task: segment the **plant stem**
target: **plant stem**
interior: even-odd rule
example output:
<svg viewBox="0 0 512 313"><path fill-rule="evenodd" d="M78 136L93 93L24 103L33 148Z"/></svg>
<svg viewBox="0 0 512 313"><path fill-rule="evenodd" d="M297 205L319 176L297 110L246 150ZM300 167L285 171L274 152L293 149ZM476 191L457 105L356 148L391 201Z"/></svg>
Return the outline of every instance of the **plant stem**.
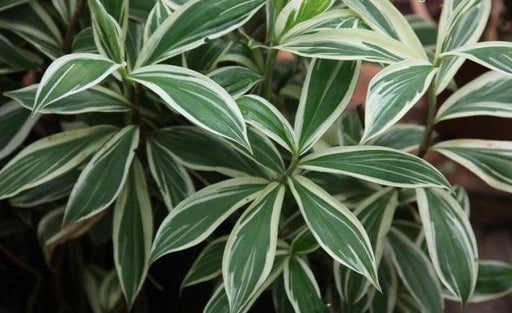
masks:
<svg viewBox="0 0 512 313"><path fill-rule="evenodd" d="M437 99L434 84L429 87L428 94L428 106L427 119L422 141L418 150L417 157L423 158L426 153L430 147L431 143L431 139L434 128L434 120L436 112L437 106Z"/></svg>
<svg viewBox="0 0 512 313"><path fill-rule="evenodd" d="M268 53L266 58L266 62L264 71L264 75L263 92L262 96L268 100L271 101L272 89L272 81L274 69L274 67L277 55L277 50L273 49L270 49Z"/></svg>
<svg viewBox="0 0 512 313"><path fill-rule="evenodd" d="M70 53L71 49L72 40L75 33L76 27L78 25L79 19L83 12L85 7L85 0L78 0L74 12L70 21L67 27L65 36L63 40L63 46L62 48L65 53Z"/></svg>

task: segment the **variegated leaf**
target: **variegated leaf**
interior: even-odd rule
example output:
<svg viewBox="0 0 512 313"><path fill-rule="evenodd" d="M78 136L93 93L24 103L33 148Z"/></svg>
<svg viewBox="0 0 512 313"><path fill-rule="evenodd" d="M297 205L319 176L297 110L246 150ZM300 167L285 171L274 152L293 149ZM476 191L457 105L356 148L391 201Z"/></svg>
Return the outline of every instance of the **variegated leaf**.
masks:
<svg viewBox="0 0 512 313"><path fill-rule="evenodd" d="M261 75L247 68L239 66L226 66L209 73L208 76L210 78L222 87L234 98L238 98L242 96L248 92L257 84L262 81Z"/></svg>
<svg viewBox="0 0 512 313"><path fill-rule="evenodd" d="M7 38L0 34L0 63L4 64L8 66L10 71L14 72L27 70L39 68L42 64L43 61L40 57L33 53L20 47L15 46L14 44L10 42Z"/></svg>
<svg viewBox="0 0 512 313"><path fill-rule="evenodd" d="M204 73L208 73L217 67L218 63L222 61L225 56L232 47L234 42L223 37L208 41L204 44L192 50L185 53L187 67L193 70ZM253 68L250 69L254 70Z"/></svg>
<svg viewBox="0 0 512 313"><path fill-rule="evenodd" d="M327 307L322 301L319 288L312 271L303 260L297 257L292 257L285 263L284 274L284 280L286 293L290 302L294 309L295 313L323 313L327 312Z"/></svg>
<svg viewBox="0 0 512 313"><path fill-rule="evenodd" d="M77 0L52 0L52 3L55 8L66 25L68 25L72 18L75 9L77 4Z"/></svg>
<svg viewBox="0 0 512 313"><path fill-rule="evenodd" d="M313 252L319 248L319 245L311 230L306 227L301 231L297 235L294 239L292 243L290 248L292 253L300 255L301 254L307 254Z"/></svg>
<svg viewBox="0 0 512 313"><path fill-rule="evenodd" d="M0 5L0 11L3 11L20 5L25 3L29 1L30 0L3 0Z"/></svg>
<svg viewBox="0 0 512 313"><path fill-rule="evenodd" d="M456 185L454 189L455 195L454 193L455 198L465 213L469 218L470 215L470 202L468 194L464 187L460 186L461 185Z"/></svg>
<svg viewBox="0 0 512 313"><path fill-rule="evenodd" d="M244 148L239 148L239 151L243 152L248 158L258 165L258 167L263 168L265 173L264 177L276 178L285 172L285 165L280 153L272 141L256 129L252 127L248 129L248 135L251 146L252 152L251 154L244 152Z"/></svg>
<svg viewBox="0 0 512 313"><path fill-rule="evenodd" d="M389 257L387 255L383 259L379 266L378 273L382 291L380 292L374 290L370 291L374 295L370 297L371 301L369 312L372 313L392 313L396 311L394 311L397 299L398 281L396 271Z"/></svg>
<svg viewBox="0 0 512 313"><path fill-rule="evenodd" d="M512 265L501 261L483 260L479 262L478 273L478 277L474 293L471 302L480 302L492 300L506 295L512 293Z"/></svg>
<svg viewBox="0 0 512 313"><path fill-rule="evenodd" d="M10 154L21 145L38 119L38 116L30 116L30 112L15 102L11 100L0 107L0 134L3 134L0 138L0 159L4 158Z"/></svg>
<svg viewBox="0 0 512 313"><path fill-rule="evenodd" d="M149 38L162 23L171 15L172 11L171 7L169 6L168 1L164 0L156 0L153 8L149 14L144 28L144 41L147 41Z"/></svg>
<svg viewBox="0 0 512 313"><path fill-rule="evenodd" d="M421 141L423 137L425 131L425 127L420 125L410 124L396 124L380 135L369 142L373 145L387 147L408 152L412 151L418 148Z"/></svg>
<svg viewBox="0 0 512 313"><path fill-rule="evenodd" d="M114 19L121 28L123 33L123 36L126 35L128 25L129 11L131 2L138 2L135 0L130 1L118 0L102 0L103 4L107 11ZM150 3L154 1L146 1Z"/></svg>
<svg viewBox="0 0 512 313"><path fill-rule="evenodd" d="M291 0L284 6L277 16L274 26L274 37L278 39L281 35L294 26L300 23L311 19L327 10L334 4L335 0L318 0L314 1L308 0Z"/></svg>
<svg viewBox="0 0 512 313"><path fill-rule="evenodd" d="M100 53L118 63L122 63L125 57L123 32L122 32L121 27L114 18L107 11L100 0L90 0L88 1L91 14L92 25L95 44Z"/></svg>

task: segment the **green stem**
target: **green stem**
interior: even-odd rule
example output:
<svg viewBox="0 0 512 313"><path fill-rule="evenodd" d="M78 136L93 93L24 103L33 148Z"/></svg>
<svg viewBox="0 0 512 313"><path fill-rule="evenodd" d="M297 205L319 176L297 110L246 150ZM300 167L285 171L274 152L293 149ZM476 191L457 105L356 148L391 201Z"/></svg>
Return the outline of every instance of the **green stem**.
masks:
<svg viewBox="0 0 512 313"><path fill-rule="evenodd" d="M263 92L262 96L268 100L271 101L272 89L272 81L274 69L274 67L278 51L274 49L270 49L267 54L265 66L264 71L264 75Z"/></svg>
<svg viewBox="0 0 512 313"><path fill-rule="evenodd" d="M428 106L427 119L425 129L423 136L417 155L422 158L426 153L430 147L431 143L432 134L434 129L434 122L437 106L437 99L435 91L435 87L433 83L429 88L428 93Z"/></svg>

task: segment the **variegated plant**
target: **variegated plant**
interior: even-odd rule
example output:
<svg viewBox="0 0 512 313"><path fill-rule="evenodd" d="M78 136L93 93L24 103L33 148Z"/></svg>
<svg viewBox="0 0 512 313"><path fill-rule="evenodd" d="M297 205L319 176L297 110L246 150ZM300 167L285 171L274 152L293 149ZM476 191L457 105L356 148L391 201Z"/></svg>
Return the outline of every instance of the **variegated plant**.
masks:
<svg viewBox="0 0 512 313"><path fill-rule="evenodd" d="M276 312L316 313L321 312L443 312L444 298L466 303L494 299L512 291L512 266L498 261L479 261L475 237L469 221L469 199L463 187L451 185L439 170L422 158L429 151L435 151L466 167L495 189L512 193L512 142L463 139L434 142L433 127L440 121L476 115L512 117L512 43L503 42L477 42L485 27L492 0L445 0L438 27L418 17L404 17L389 0L51 0L52 7L35 0L12 0L1 4L0 62L4 73L31 71L36 83L3 93L12 100L0 106L0 158L7 160L0 173L0 197L16 208L44 208L45 216L39 221L38 232L49 265L58 244L96 230L93 226L112 217L106 232L112 239L114 267L109 274L99 274L87 266L82 272L88 299L95 312L122 311L121 290L128 310L134 304L153 263L166 255L208 242L188 272L164 279L183 279L182 288L212 280L216 283L204 313L247 313L261 294L271 288ZM376 63L385 67L370 82L364 115L347 109L358 82L362 63ZM454 87L453 77L467 58L492 70L457 90L437 109L437 94ZM398 123L423 96L429 98L426 125ZM28 134L47 117L59 120L59 129L29 144ZM295 54L294 62L275 62L279 51ZM221 224L228 225L229 235L216 231Z"/></svg>

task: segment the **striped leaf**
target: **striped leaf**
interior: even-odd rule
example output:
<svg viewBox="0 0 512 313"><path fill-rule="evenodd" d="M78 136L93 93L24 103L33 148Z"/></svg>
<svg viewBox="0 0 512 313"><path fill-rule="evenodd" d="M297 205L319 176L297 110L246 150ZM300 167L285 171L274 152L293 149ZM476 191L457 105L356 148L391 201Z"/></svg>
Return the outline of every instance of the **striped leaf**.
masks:
<svg viewBox="0 0 512 313"><path fill-rule="evenodd" d="M512 293L512 265L499 261L483 260L479 262L478 273L478 277L475 290L470 302L480 302L492 300L506 295Z"/></svg>
<svg viewBox="0 0 512 313"><path fill-rule="evenodd" d="M425 93L434 77L436 70L430 63L416 60L408 60L389 66L380 72L371 80L366 100L365 113L365 129L363 137L360 141L364 142L383 133L402 118L418 101Z"/></svg>
<svg viewBox="0 0 512 313"><path fill-rule="evenodd" d="M120 301L122 297L123 293L118 276L115 270L113 270L106 274L104 278L99 285L98 296L99 303L103 310L110 311L114 310Z"/></svg>
<svg viewBox="0 0 512 313"><path fill-rule="evenodd" d="M88 0L89 6L91 14L91 18L95 45L100 53L105 56L118 63L122 63L124 60L124 45L123 32L120 25L117 22L114 17L109 14L100 0Z"/></svg>
<svg viewBox="0 0 512 313"><path fill-rule="evenodd" d="M284 186L271 182L247 210L241 216L234 227L227 241L222 264L223 278L231 312L236 313L241 312L243 308L250 300L264 283L271 271L275 256L278 233L279 218L285 190Z"/></svg>
<svg viewBox="0 0 512 313"><path fill-rule="evenodd" d="M294 313L294 310L287 296L284 284L284 279L277 279L272 286L272 300L275 311L281 313Z"/></svg>
<svg viewBox="0 0 512 313"><path fill-rule="evenodd" d="M417 157L404 152L388 148L372 146L349 146L347 147L338 147L330 148L308 155L299 163L299 167L304 169L322 172L335 173L350 176L384 185L407 188L430 187L438 187L451 189L450 185L444 176L431 165L423 160Z"/></svg>
<svg viewBox="0 0 512 313"><path fill-rule="evenodd" d="M140 83L154 92L172 109L177 111L193 123L217 135L227 138L247 147L248 143L246 130L242 114L232 97L219 85L205 76L194 71L171 65L155 65L138 69L130 74L130 79Z"/></svg>
<svg viewBox="0 0 512 313"><path fill-rule="evenodd" d="M94 40L93 30L92 29L92 25L83 29L74 36L72 44L71 49L73 53L98 53Z"/></svg>
<svg viewBox="0 0 512 313"><path fill-rule="evenodd" d="M512 77L494 72L487 72L458 90L449 97L442 105L439 109L436 118L437 122L450 119L472 116L492 116L512 118Z"/></svg>
<svg viewBox="0 0 512 313"><path fill-rule="evenodd" d="M144 29L144 41L147 41L149 38L162 23L171 15L172 11L171 7L169 6L167 1L163 0L157 0L148 16Z"/></svg>
<svg viewBox="0 0 512 313"><path fill-rule="evenodd" d="M207 245L202 251L192 265L182 282L180 289L198 284L215 278L221 275L222 259L227 239L227 236L216 239Z"/></svg>
<svg viewBox="0 0 512 313"><path fill-rule="evenodd" d="M223 285L220 285L214 292L204 308L203 313L230 313L229 303L225 289Z"/></svg>
<svg viewBox="0 0 512 313"><path fill-rule="evenodd" d="M73 188L66 209L63 225L67 225L85 220L97 214L106 209L109 205L113 203L125 183L134 154L139 142L139 131L137 127L133 126L128 126L122 129L105 144L94 156L84 169ZM108 176L108 180L103 178Z"/></svg>
<svg viewBox="0 0 512 313"><path fill-rule="evenodd" d="M468 59L491 69L505 74L512 75L512 43L499 41L490 41L488 42L482 42L470 45L466 45L457 49L445 52L439 57L452 56L459 56Z"/></svg>
<svg viewBox="0 0 512 313"><path fill-rule="evenodd" d="M273 142L260 132L256 129L252 128L248 128L248 135L252 150L252 154L245 152L244 154L260 166L260 168L263 167L266 173L265 177L276 177L280 175L285 172L285 166L283 160L279 151L273 143ZM239 149L239 151L244 151L243 149Z"/></svg>
<svg viewBox="0 0 512 313"><path fill-rule="evenodd" d="M358 145L362 137L363 131L364 131L361 119L358 112L354 110L355 111L347 111L341 116L338 131L338 141L339 145L343 146L347 146Z"/></svg>
<svg viewBox="0 0 512 313"><path fill-rule="evenodd" d="M191 0L179 8L156 29L146 42L137 60L136 67L157 63L199 46L208 40L220 37L245 24L260 7L264 4L264 0Z"/></svg>
<svg viewBox="0 0 512 313"><path fill-rule="evenodd" d="M113 222L113 243L115 266L126 301L129 307L131 307L144 282L149 266L153 228L153 219L151 203L143 168L139 160L135 159L131 167L129 175L123 188L120 193L115 205Z"/></svg>
<svg viewBox="0 0 512 313"><path fill-rule="evenodd" d="M90 112L125 112L131 109L130 103L124 96L105 87L99 86L95 86L78 93L70 95L63 99L55 101L39 110L39 113L50 114L60 114L64 115L73 114L78 114ZM20 89L7 92L5 95L15 100L24 107L30 110L34 110L34 102L39 84L35 84Z"/></svg>
<svg viewBox="0 0 512 313"><path fill-rule="evenodd" d="M155 238L152 250L152 261L156 260L166 254L176 251L182 250L195 245L207 238L223 221L239 208L253 201L268 182L260 178L246 177L227 180L207 187L197 192L183 201L174 209L170 213L161 224Z"/></svg>
<svg viewBox="0 0 512 313"><path fill-rule="evenodd" d="M409 48L400 42L373 31L361 29L333 29L335 30L323 31L317 34L304 35L291 38L277 46L276 48L307 57L341 60L364 60L370 62L376 62L388 64L398 62L407 59L422 59L423 52L417 52Z"/></svg>
<svg viewBox="0 0 512 313"><path fill-rule="evenodd" d="M187 67L193 70L204 73L208 73L217 67L218 64L230 49L233 45L233 42L223 37L211 40L200 46L192 50L185 53Z"/></svg>
<svg viewBox="0 0 512 313"><path fill-rule="evenodd" d="M374 290L370 291L373 295L371 296L370 313L392 313L396 311L394 311L397 299L398 281L397 277L396 272L391 261L389 257L384 257L380 265L378 270L379 280L381 283L382 292L378 292Z"/></svg>
<svg viewBox="0 0 512 313"><path fill-rule="evenodd" d="M326 11L334 4L335 0L318 0L314 1L306 0L291 0L284 6L277 16L274 26L274 37L278 39L281 35L294 26L300 23L308 20Z"/></svg>
<svg viewBox="0 0 512 313"><path fill-rule="evenodd" d="M108 126L97 126L88 128L63 132L43 138L28 146L12 159L0 172L0 198L3 199L13 196L24 190L38 186L59 176L78 166L105 143L115 133L115 128Z"/></svg>
<svg viewBox="0 0 512 313"><path fill-rule="evenodd" d="M454 196L457 201L465 213L469 218L470 215L470 203L469 196L465 188L459 185L456 185L454 189Z"/></svg>
<svg viewBox="0 0 512 313"><path fill-rule="evenodd" d="M148 163L152 174L162 195L167 208L170 210L187 197L194 193L194 186L191 178L184 168L166 148L156 141L151 139L147 141L146 148Z"/></svg>
<svg viewBox="0 0 512 313"><path fill-rule="evenodd" d="M290 151L296 151L296 139L292 128L286 119L273 105L263 98L253 95L249 95L238 98L237 103L248 124L254 127L286 149Z"/></svg>
<svg viewBox="0 0 512 313"><path fill-rule="evenodd" d="M409 294L405 293L400 293L397 298L396 307L396 311L394 312L401 313L421 313L425 312L422 308L420 303L419 303L412 297Z"/></svg>
<svg viewBox="0 0 512 313"><path fill-rule="evenodd" d="M301 232L297 234L292 243L290 249L292 253L297 255L304 254L308 254L315 251L320 247L316 239L310 229L304 228Z"/></svg>
<svg viewBox="0 0 512 313"><path fill-rule="evenodd" d="M81 53L77 53L64 56L54 61L48 68L44 74L38 87L33 107L33 112L37 112L52 103L78 93L94 86L98 84L109 75L118 69L122 65L114 63L105 57L93 54Z"/></svg>
<svg viewBox="0 0 512 313"><path fill-rule="evenodd" d="M402 282L413 297L421 306L425 312L434 313L442 313L444 304L441 294L441 289L434 270L426 257L421 250L402 233L392 227L388 235L389 241L389 246L393 262Z"/></svg>
<svg viewBox="0 0 512 313"><path fill-rule="evenodd" d="M309 150L315 143L339 117L348 104L355 90L359 78L360 62L313 59L309 66L295 121L295 131L298 138L299 155Z"/></svg>
<svg viewBox="0 0 512 313"><path fill-rule="evenodd" d="M326 306L322 301L319 288L312 271L302 259L296 257L292 257L285 263L284 274L284 280L286 293L291 304L296 313L323 313L328 311Z"/></svg>
<svg viewBox="0 0 512 313"><path fill-rule="evenodd" d="M512 192L512 173L510 170L510 166L512 159L512 142L504 141L497 141L465 139L446 141L435 145L432 149L443 154L458 163L465 167L475 174L492 187L501 190L508 192Z"/></svg>
<svg viewBox="0 0 512 313"><path fill-rule="evenodd" d="M373 284L378 287L375 259L368 236L361 224L350 210L344 206L317 185L305 177L300 176L296 176L288 180L289 185L305 220L308 226L323 249L336 261L363 275Z"/></svg>
<svg viewBox="0 0 512 313"><path fill-rule="evenodd" d="M405 17L407 21L422 44L427 51L435 48L437 42L438 28L436 23L429 19L423 16L417 15L406 15Z"/></svg>
<svg viewBox="0 0 512 313"><path fill-rule="evenodd" d="M25 3L29 1L30 0L3 0L0 5L0 11L3 11L20 5Z"/></svg>
<svg viewBox="0 0 512 313"><path fill-rule="evenodd" d="M230 95L236 99L240 97L248 92L257 84L262 81L261 75L257 73L250 69L244 67L238 66L226 66L218 69L208 74L208 77L214 81L227 91Z"/></svg>
<svg viewBox="0 0 512 313"><path fill-rule="evenodd" d="M424 134L425 128L424 126L412 124L396 124L369 142L373 145L387 147L395 149L409 152L414 150L418 148Z"/></svg>
<svg viewBox="0 0 512 313"><path fill-rule="evenodd" d="M125 42L126 56L127 66L130 72L133 67L136 61L136 59L143 45L144 25L143 23L140 23L130 20L128 27L128 32L126 36Z"/></svg>
<svg viewBox="0 0 512 313"><path fill-rule="evenodd" d="M115 0L102 0L103 4L108 12L115 20L121 27L124 34L126 33L128 26L129 11L129 7L131 2L136 2L136 0L131 1ZM154 1L148 1L150 3Z"/></svg>
<svg viewBox="0 0 512 313"><path fill-rule="evenodd" d="M29 51L16 46L12 43L6 38L2 35L0 35L0 62L8 66L13 72L20 71L37 68L41 66L43 61L40 57L34 54Z"/></svg>
<svg viewBox="0 0 512 313"><path fill-rule="evenodd" d="M77 2L77 0L52 0L52 3L55 8L59 14L65 24L68 25L72 18Z"/></svg>
<svg viewBox="0 0 512 313"><path fill-rule="evenodd" d="M0 138L0 159L4 158L10 154L21 145L38 119L38 116L30 116L30 112L22 107L14 101L10 101L0 107L0 134L3 134Z"/></svg>
<svg viewBox="0 0 512 313"><path fill-rule="evenodd" d="M427 56L420 41L403 15L389 0L344 0L344 3L361 17L363 21L373 29L382 33L405 44L411 49L423 54L423 58L421 59L428 61Z"/></svg>
<svg viewBox="0 0 512 313"><path fill-rule="evenodd" d="M417 189L417 201L421 218L425 232L425 237L431 260L442 283L451 292L464 304L468 302L473 292L476 283L478 266L477 262L478 256L475 237L468 219L460 205L448 192L438 189Z"/></svg>

